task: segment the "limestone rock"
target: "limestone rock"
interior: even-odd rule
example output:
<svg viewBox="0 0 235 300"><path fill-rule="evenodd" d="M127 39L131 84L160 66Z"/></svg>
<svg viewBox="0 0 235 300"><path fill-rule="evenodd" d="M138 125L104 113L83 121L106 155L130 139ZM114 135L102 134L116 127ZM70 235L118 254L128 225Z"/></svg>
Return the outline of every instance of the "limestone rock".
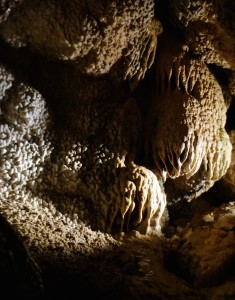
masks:
<svg viewBox="0 0 235 300"><path fill-rule="evenodd" d="M172 1L169 1L169 11L173 24L184 32L186 41L194 53L200 57L200 59L209 64L215 64L224 68L235 70L235 51L234 47L235 37L235 29L234 25L235 9L233 0L220 1L215 1L209 0L205 1L183 0L181 1L176 0Z"/></svg>
<svg viewBox="0 0 235 300"><path fill-rule="evenodd" d="M216 208L211 207L208 212L204 209L204 215L200 215L202 217L192 218L186 227L179 235L179 239L177 242L175 247L174 260L176 264L175 269L184 278L198 287L207 287L223 283L224 279L228 279L232 276L234 276L233 266L234 258L234 248L235 244L234 233L235 216L234 211L235 207L233 202L224 204Z"/></svg>
<svg viewBox="0 0 235 300"><path fill-rule="evenodd" d="M229 132L229 134L230 140L232 144L233 149L232 147L231 163L226 173L223 177L220 183L220 184L224 186L225 188L230 194L235 195L235 130L233 130Z"/></svg>
<svg viewBox="0 0 235 300"><path fill-rule="evenodd" d="M91 0L87 1L50 1L26 0L14 13L1 28L1 35L5 40L18 47L27 46L40 53L56 59L63 60L76 61L81 71L85 74L98 76L104 74L110 73L116 82L124 80L134 80L133 85L137 84L139 80L143 78L148 68L152 65L155 55L157 41L157 37L162 30L161 24L154 16L154 0L124 1L101 1L98 6L96 1Z"/></svg>
<svg viewBox="0 0 235 300"><path fill-rule="evenodd" d="M227 110L221 89L217 81L204 63L191 57L188 47L181 44L171 36L166 35L158 51L156 63L157 68L156 79L156 90L155 95L146 118L146 149L147 161L152 161L151 168L155 170L163 178L176 178L184 175L188 179L195 175L202 166L204 175L207 181L220 179L226 172L230 164L231 150L231 146L228 135L225 130L226 114Z"/></svg>
<svg viewBox="0 0 235 300"><path fill-rule="evenodd" d="M224 300L235 298L234 248L234 112L234 5L232 0L181 1L127 0L97 1L25 0L9 12L9 5L19 1L0 1L0 54L1 58L0 73L0 212L16 230L41 269L47 299L72 298L83 290L90 299L171 299ZM12 261L8 254L4 237L1 252L4 264ZM230 189L230 197L221 190L215 198L217 184ZM5 268L4 272L14 276L15 269ZM21 252L19 246L14 253L15 257ZM0 242L3 235L0 227Z"/></svg>

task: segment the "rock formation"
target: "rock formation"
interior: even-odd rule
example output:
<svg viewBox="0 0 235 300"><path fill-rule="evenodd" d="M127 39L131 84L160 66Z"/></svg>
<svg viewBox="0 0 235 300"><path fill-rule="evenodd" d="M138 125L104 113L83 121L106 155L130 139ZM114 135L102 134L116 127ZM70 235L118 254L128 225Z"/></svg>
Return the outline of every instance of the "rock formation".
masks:
<svg viewBox="0 0 235 300"><path fill-rule="evenodd" d="M230 299L235 297L234 248L235 211L234 206L235 189L234 168L234 98L235 50L234 5L232 0L214 1L113 0L85 1L24 0L20 1L0 1L0 213L18 235L27 252L26 256L41 271L35 291L43 285L43 294L38 293L40 299L49 299L57 296L71 297L76 289L98 299ZM0 261L11 252L1 251ZM20 266L14 261L15 270L20 272ZM31 279L27 278L27 286L31 286ZM0 232L4 231L4 225L0 225Z"/></svg>

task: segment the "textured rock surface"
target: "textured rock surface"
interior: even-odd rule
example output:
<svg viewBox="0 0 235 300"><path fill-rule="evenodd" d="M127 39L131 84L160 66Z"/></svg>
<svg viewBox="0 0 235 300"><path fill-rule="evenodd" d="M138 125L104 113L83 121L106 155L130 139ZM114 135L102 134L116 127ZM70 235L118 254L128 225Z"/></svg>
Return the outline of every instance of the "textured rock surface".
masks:
<svg viewBox="0 0 235 300"><path fill-rule="evenodd" d="M174 24L175 24L181 28L185 35L186 40L193 52L199 56L204 61L209 64L216 64L221 67L235 70L235 51L234 47L235 39L235 26L233 21L235 16L235 8L233 0L219 1L214 1L210 0L204 1L185 0L179 1L175 0L173 1L169 1L169 10Z"/></svg>
<svg viewBox="0 0 235 300"><path fill-rule="evenodd" d="M46 299L69 298L85 293L88 299L175 299L226 300L235 298L234 248L234 125L234 7L232 1L163 1L143 0L83 1L25 0L8 15L4 13L9 4L18 1L1 1L4 19L0 28L0 211L25 242L30 254L40 267Z"/></svg>
<svg viewBox="0 0 235 300"><path fill-rule="evenodd" d="M234 186L235 178L235 132L233 129L230 133L229 131L230 140L232 144L233 148L231 158L231 163L229 168L225 175L222 179L221 182L222 185L227 189L234 195L235 195L235 184Z"/></svg>
<svg viewBox="0 0 235 300"><path fill-rule="evenodd" d="M234 202L229 202L231 203L220 205L222 206L216 208L212 207L199 206L195 209L195 213L191 220L183 230L179 234L179 239L172 239L175 248L174 251L176 265L174 267L180 275L191 282L198 287L222 284L224 280L234 278L234 272L233 268L234 260L234 251L235 241L234 237L235 211ZM225 291L222 299L226 299L226 291ZM201 219L198 215L201 214ZM200 213L202 213L204 209L204 214Z"/></svg>
<svg viewBox="0 0 235 300"><path fill-rule="evenodd" d="M156 78L157 84L155 97L147 114L146 128L147 134L146 147L149 154L148 161L152 158L153 166L162 177L176 178L180 176L184 176L188 179L198 172L200 166L203 170L203 177L208 181L220 179L226 172L230 164L231 146L228 135L225 130L226 114L227 110L221 89L217 81L210 72L205 63L191 58L187 45L177 44L173 37L165 35L163 39L158 51L156 60L157 72Z"/></svg>
<svg viewBox="0 0 235 300"><path fill-rule="evenodd" d="M154 0L128 1L102 1L98 4L94 1L30 1L24 1L22 6L10 17L1 30L1 35L9 42L14 45L19 47L27 45L44 55L48 55L57 59L77 61L76 62L83 73L97 76L111 72L117 81L123 79L134 80L136 83L143 78L147 69L152 65L156 49L157 40L157 36L162 30L161 23L154 18Z"/></svg>
<svg viewBox="0 0 235 300"><path fill-rule="evenodd" d="M98 216L96 222L99 228L107 232L111 232L115 223L119 227L118 231L129 230L141 223L144 230L148 230L151 218L157 221L154 227L160 230L159 222L165 208L165 195L155 175L150 171L133 163L138 140L138 135L140 118L135 100L131 99L120 107L112 106L104 111L99 111L99 107L84 105L78 106L76 110L77 120L74 128L62 128L50 135L52 118L49 114L42 96L33 89L22 84L15 84L11 87L13 77L2 69L4 84L9 90L3 90L2 105L1 144L2 159L1 163L2 177L2 193L5 200L11 198L10 192L20 194L25 190L36 193L44 191L48 194L67 195L71 197L87 199L86 201L90 202ZM125 123L127 117L129 125Z"/></svg>

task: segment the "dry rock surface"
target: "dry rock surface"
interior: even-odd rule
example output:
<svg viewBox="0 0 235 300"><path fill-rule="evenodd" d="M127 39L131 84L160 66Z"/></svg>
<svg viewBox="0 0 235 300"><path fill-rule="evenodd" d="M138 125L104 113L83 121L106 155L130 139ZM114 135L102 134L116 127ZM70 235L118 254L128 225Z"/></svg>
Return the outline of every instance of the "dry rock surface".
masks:
<svg viewBox="0 0 235 300"><path fill-rule="evenodd" d="M57 297L69 298L83 293L97 299L191 299L222 300L235 298L235 274L233 266L235 262L235 199L234 152L235 146L234 95L235 51L234 4L232 0L202 1L125 0L53 1L24 0L20 1L0 1L0 210L2 221L0 225L0 273L5 274L5 283L15 285L25 299L53 299ZM18 277L22 270L26 270L26 278Z"/></svg>

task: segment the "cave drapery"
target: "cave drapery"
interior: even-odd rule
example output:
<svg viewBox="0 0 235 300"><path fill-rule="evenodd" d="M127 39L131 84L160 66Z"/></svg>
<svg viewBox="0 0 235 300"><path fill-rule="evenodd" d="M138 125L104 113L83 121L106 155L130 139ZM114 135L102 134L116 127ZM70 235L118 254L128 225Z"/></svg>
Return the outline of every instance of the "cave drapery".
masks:
<svg viewBox="0 0 235 300"><path fill-rule="evenodd" d="M191 299L222 300L235 298L235 275L233 266L235 261L235 175L234 171L235 157L235 22L235 6L232 0L123 0L64 0L0 0L0 261L1 276L9 296L21 295L25 299L52 299L60 296L66 299L76 293L78 300L83 293L97 299Z"/></svg>

